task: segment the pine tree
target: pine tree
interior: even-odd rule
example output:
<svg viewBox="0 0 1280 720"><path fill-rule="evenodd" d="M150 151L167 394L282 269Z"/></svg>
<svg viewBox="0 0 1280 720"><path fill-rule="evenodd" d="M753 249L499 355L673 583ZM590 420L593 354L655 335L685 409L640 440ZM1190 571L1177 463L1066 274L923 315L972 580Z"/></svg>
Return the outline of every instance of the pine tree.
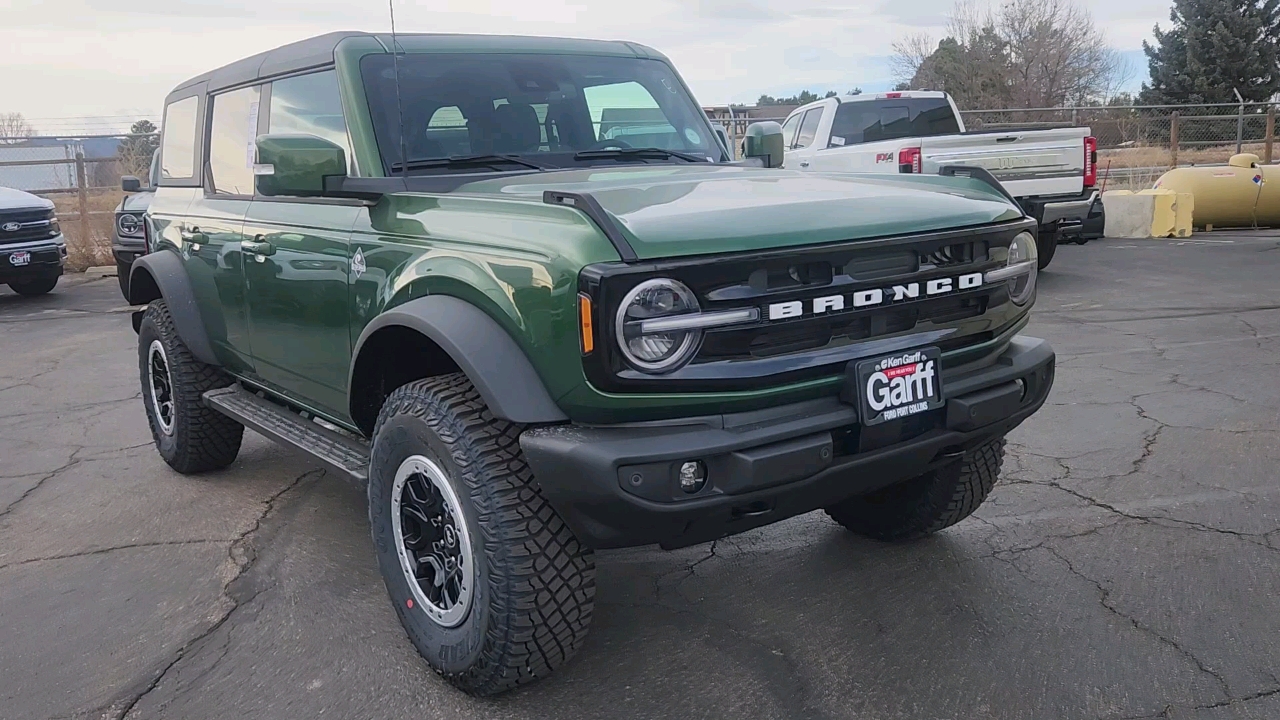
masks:
<svg viewBox="0 0 1280 720"><path fill-rule="evenodd" d="M1150 67L1151 82L1143 86L1140 101L1147 104L1214 103L1236 102L1233 87L1248 101L1260 102L1269 100L1280 91L1280 0L1176 0L1171 13L1172 27L1166 31L1157 26L1154 32L1156 44L1143 43Z"/></svg>

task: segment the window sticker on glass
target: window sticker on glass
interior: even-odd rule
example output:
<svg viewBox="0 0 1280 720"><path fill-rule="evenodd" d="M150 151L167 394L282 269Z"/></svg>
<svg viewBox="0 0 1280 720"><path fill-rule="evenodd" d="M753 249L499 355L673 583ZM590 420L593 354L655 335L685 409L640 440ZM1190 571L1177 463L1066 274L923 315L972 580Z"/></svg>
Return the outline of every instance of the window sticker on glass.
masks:
<svg viewBox="0 0 1280 720"><path fill-rule="evenodd" d="M684 133L689 142L695 145L702 145L702 139L699 133L694 128L686 128Z"/></svg>
<svg viewBox="0 0 1280 720"><path fill-rule="evenodd" d="M836 146L843 146L847 143L844 137L836 136L831 137L831 143Z"/></svg>

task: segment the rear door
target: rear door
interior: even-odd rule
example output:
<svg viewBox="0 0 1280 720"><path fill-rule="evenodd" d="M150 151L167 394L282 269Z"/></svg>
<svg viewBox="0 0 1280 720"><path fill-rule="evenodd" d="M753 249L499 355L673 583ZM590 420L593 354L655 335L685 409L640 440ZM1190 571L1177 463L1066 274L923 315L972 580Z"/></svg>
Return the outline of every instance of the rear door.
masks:
<svg viewBox="0 0 1280 720"><path fill-rule="evenodd" d="M247 373L253 371L245 305L243 269L240 248L243 224L253 189L252 158L248 151L258 120L259 87L248 87L210 96L206 101L207 133L200 156L204 160L196 169L202 172L201 191L195 194L177 230L182 256L198 300L209 336L220 361L232 372Z"/></svg>
<svg viewBox="0 0 1280 720"><path fill-rule="evenodd" d="M253 359L257 374L269 387L308 407L334 417L347 416L346 393L351 356L350 319L348 309L351 229L364 208L360 201L327 198L257 197L249 208L244 227L245 244L244 271ZM337 144L351 155L335 72L331 70L274 81L263 93L263 133L316 135Z"/></svg>
<svg viewBox="0 0 1280 720"><path fill-rule="evenodd" d="M1088 128L1064 128L1044 130L1004 130L978 132L961 135L926 138L922 140L924 173L935 174L942 168L951 165L965 165L982 167L988 170L1016 197L1077 195L1083 192L1085 171L1084 140L1089 133Z"/></svg>

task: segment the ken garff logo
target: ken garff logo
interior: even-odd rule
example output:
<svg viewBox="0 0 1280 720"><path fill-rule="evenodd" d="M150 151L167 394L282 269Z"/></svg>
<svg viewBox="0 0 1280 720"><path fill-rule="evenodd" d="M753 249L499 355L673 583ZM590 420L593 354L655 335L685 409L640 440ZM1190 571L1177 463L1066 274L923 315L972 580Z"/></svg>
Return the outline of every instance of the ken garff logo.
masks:
<svg viewBox="0 0 1280 720"><path fill-rule="evenodd" d="M9 222L0 227L3 231L8 232L15 232L21 229L21 224L14 222Z"/></svg>

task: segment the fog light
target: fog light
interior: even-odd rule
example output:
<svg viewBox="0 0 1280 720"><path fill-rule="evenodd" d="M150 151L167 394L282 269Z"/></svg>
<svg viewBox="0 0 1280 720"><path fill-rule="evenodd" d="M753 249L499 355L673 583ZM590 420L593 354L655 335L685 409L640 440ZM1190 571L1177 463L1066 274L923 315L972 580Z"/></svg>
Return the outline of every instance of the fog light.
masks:
<svg viewBox="0 0 1280 720"><path fill-rule="evenodd" d="M679 471L680 486L683 491L689 494L699 493L706 485L707 479L706 467L702 461L690 461L682 464Z"/></svg>

